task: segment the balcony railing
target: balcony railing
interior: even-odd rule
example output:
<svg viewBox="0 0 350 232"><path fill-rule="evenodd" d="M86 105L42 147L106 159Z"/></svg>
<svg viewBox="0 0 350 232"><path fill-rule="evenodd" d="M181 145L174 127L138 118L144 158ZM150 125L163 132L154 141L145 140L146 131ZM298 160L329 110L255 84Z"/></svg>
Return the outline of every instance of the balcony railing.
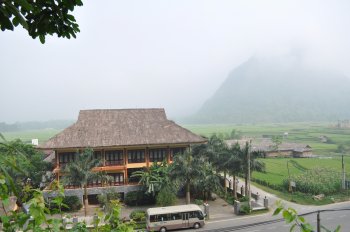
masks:
<svg viewBox="0 0 350 232"><path fill-rule="evenodd" d="M111 166L124 165L124 160L106 160L105 163L106 166Z"/></svg>

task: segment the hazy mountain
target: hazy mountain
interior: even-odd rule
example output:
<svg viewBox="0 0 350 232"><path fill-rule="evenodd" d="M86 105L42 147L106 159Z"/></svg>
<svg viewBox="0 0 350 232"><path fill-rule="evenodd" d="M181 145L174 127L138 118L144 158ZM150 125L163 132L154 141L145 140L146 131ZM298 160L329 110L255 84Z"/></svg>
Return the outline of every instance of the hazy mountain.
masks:
<svg viewBox="0 0 350 232"><path fill-rule="evenodd" d="M297 57L283 57L272 59L264 59L252 58L235 69L230 73L225 81L212 97L208 99L197 113L189 120L193 123L225 123L234 122L238 123L245 122L280 122L313 121L331 121L350 118L350 79L334 72L325 71L320 68L314 68L307 67L299 62Z"/></svg>

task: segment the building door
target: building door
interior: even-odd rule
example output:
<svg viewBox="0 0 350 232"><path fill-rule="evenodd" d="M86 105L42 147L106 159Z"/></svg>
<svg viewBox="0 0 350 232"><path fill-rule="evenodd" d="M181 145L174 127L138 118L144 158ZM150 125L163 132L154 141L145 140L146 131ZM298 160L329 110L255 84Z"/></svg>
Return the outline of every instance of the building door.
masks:
<svg viewBox="0 0 350 232"><path fill-rule="evenodd" d="M182 220L183 220L182 224L183 228L188 228L189 226L189 213L183 213L182 216Z"/></svg>

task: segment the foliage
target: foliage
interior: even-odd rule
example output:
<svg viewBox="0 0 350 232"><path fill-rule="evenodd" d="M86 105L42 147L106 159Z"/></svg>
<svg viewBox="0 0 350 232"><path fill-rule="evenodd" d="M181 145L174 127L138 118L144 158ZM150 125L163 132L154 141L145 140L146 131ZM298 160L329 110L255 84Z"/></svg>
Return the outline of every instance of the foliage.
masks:
<svg viewBox="0 0 350 232"><path fill-rule="evenodd" d="M340 173L332 169L327 168L323 168L317 167L319 168L314 168L301 175L292 176L291 178L296 184L296 191L313 194L330 194L335 193L339 191L341 187L341 177ZM283 182L284 187L288 189L289 183L287 178Z"/></svg>
<svg viewBox="0 0 350 232"><path fill-rule="evenodd" d="M45 36L56 34L56 36L70 39L72 37L76 38L76 33L80 32L79 26L76 22L75 18L71 13L76 6L82 6L83 4L81 0L62 1L51 0L41 1L19 0L21 1L11 0L5 0L0 2L0 27L2 31L8 30L12 30L19 25L23 27L33 39L39 37L41 43L45 43Z"/></svg>
<svg viewBox="0 0 350 232"><path fill-rule="evenodd" d="M175 204L177 199L176 196L176 194L171 189L167 188L162 188L160 192L157 194L156 198L156 202L157 206L170 206Z"/></svg>
<svg viewBox="0 0 350 232"><path fill-rule="evenodd" d="M11 178L18 194L18 203L20 204L25 201L28 196L28 187L32 187L37 188L41 187L41 183L42 177L47 171L51 169L51 164L44 161L43 162L44 156L42 153L37 151L31 144L26 144L19 140L7 141L3 137L3 142L0 143L0 153L2 156L3 160L0 160L0 164L3 168L3 171L7 173Z"/></svg>
<svg viewBox="0 0 350 232"><path fill-rule="evenodd" d="M99 202L101 207L109 207L109 203L113 200L117 200L120 199L120 194L113 189L107 189L107 190L97 196L98 202Z"/></svg>
<svg viewBox="0 0 350 232"><path fill-rule="evenodd" d="M239 214L246 215L251 213L251 208L250 208L248 203L247 202L243 202L245 203L242 203L240 208L239 210Z"/></svg>
<svg viewBox="0 0 350 232"><path fill-rule="evenodd" d="M205 159L201 156L195 156L189 151L185 151L184 153L176 155L173 162L170 167L170 174L171 178L179 184L179 186L185 187L186 195L186 203L189 204L190 202L190 187L197 181L201 180L204 176L204 172L203 168L205 165Z"/></svg>
<svg viewBox="0 0 350 232"><path fill-rule="evenodd" d="M135 210L131 212L129 216L130 218L131 219L135 221L145 221L146 217L146 212L143 210Z"/></svg>
<svg viewBox="0 0 350 232"><path fill-rule="evenodd" d="M273 135L271 139L273 144L272 145L272 150L277 151L279 150L279 146L281 145L283 141L283 137L280 135Z"/></svg>
<svg viewBox="0 0 350 232"><path fill-rule="evenodd" d="M298 228L303 232L313 232L314 230L310 223L306 222L305 218L301 216L298 216L297 212L295 209L291 208L285 208L282 204L281 202L277 202L277 207L274 212L273 215L277 215L281 213L286 223L291 225L290 231L293 232L297 228ZM339 232L341 227L337 225L337 228L333 231L335 232ZM326 231L330 232L332 231L328 229L323 226L321 226Z"/></svg>
<svg viewBox="0 0 350 232"><path fill-rule="evenodd" d="M145 194L144 193L143 191L133 191L126 193L124 200L125 204L131 206L150 205L155 203L155 199L154 196Z"/></svg>
<svg viewBox="0 0 350 232"><path fill-rule="evenodd" d="M199 205L203 205L204 201L200 199L195 199L194 202L194 204Z"/></svg>
<svg viewBox="0 0 350 232"><path fill-rule="evenodd" d="M248 202L249 198L246 196L241 196L243 197L239 198L239 201L242 202Z"/></svg>
<svg viewBox="0 0 350 232"><path fill-rule="evenodd" d="M67 207L62 208L62 211L69 212L77 211L81 209L82 208L82 204L80 198L76 196L65 196L62 201L62 205L63 204ZM49 206L50 210L57 209L58 207L56 203L54 202L49 202Z"/></svg>
<svg viewBox="0 0 350 232"><path fill-rule="evenodd" d="M145 192L148 194L152 194L154 196L163 188L171 188L174 192L175 190L174 186L171 182L169 178L169 166L166 161L161 162L163 163L158 164L157 162L153 162L151 166L149 168L145 167L143 171L135 171L131 177L136 177L140 178L139 184L141 184L145 188Z"/></svg>
<svg viewBox="0 0 350 232"><path fill-rule="evenodd" d="M87 207L87 187L88 183L98 179L105 183L109 181L110 177L105 174L107 173L101 172L94 172L93 169L99 165L101 161L94 158L93 150L87 147L81 154L77 154L74 162L68 163L64 169L65 174L63 178L63 183L77 185L84 189L85 203L84 202L85 217L87 213L86 211Z"/></svg>

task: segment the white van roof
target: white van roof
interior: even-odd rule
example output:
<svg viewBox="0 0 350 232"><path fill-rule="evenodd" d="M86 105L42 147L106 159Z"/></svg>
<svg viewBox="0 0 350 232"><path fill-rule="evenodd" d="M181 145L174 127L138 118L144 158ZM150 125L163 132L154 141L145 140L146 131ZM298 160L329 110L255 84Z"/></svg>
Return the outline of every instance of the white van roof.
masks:
<svg viewBox="0 0 350 232"><path fill-rule="evenodd" d="M181 205L165 207L161 207L151 208L147 209L147 214L150 215L154 215L172 213L183 212L192 211L196 211L200 210L201 212L201 208L197 205L193 204L188 204L190 205Z"/></svg>

